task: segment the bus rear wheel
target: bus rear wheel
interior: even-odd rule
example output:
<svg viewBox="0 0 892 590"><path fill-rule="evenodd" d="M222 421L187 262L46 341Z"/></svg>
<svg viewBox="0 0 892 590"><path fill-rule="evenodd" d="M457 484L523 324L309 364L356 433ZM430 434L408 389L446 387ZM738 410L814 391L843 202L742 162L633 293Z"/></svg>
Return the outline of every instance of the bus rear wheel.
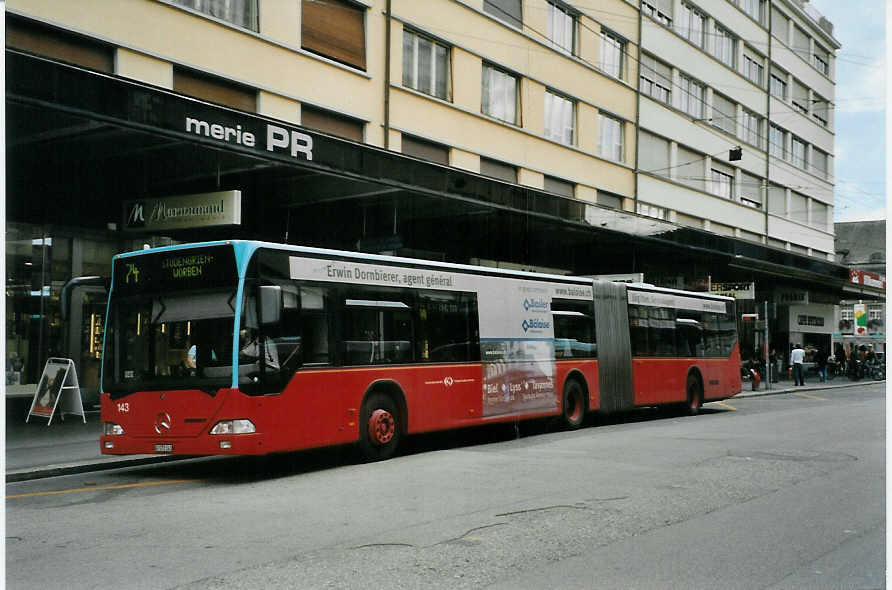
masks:
<svg viewBox="0 0 892 590"><path fill-rule="evenodd" d="M401 428L397 406L390 396L380 393L373 393L364 401L360 418L360 438L359 443L360 449L365 459L371 461L385 460L393 456L399 444L401 433Z"/></svg>
<svg viewBox="0 0 892 590"><path fill-rule="evenodd" d="M569 380L565 386L563 394L562 413L563 422L566 428L572 430L578 429L582 425L585 415L586 406L583 389L577 380Z"/></svg>
<svg viewBox="0 0 892 590"><path fill-rule="evenodd" d="M698 415L703 402L703 394L700 380L695 374L690 374L687 379L686 386L687 400L684 406L684 414L690 416Z"/></svg>

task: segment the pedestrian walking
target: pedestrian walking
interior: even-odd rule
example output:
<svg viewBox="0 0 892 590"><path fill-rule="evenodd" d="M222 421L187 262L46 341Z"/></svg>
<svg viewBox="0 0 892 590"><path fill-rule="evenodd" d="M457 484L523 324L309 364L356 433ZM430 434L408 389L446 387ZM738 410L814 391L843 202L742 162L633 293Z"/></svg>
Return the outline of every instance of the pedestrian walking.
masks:
<svg viewBox="0 0 892 590"><path fill-rule="evenodd" d="M822 345L815 354L815 359L818 375L822 383L827 381L827 374L828 354L825 348Z"/></svg>
<svg viewBox="0 0 892 590"><path fill-rule="evenodd" d="M790 357L794 382L794 386L800 386L804 385L804 379L803 364L805 355L805 351L801 347L799 343L796 343L794 348L791 352Z"/></svg>

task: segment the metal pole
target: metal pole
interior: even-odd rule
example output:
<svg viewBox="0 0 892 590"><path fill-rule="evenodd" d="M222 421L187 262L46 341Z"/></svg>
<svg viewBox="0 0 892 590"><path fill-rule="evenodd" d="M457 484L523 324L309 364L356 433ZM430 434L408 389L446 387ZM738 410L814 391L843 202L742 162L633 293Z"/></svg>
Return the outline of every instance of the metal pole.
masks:
<svg viewBox="0 0 892 590"><path fill-rule="evenodd" d="M767 374L766 377L766 390L771 390L771 374L774 367L769 365L770 361L769 325L768 310L768 301L766 300L764 304L764 316L765 320L764 327L764 336Z"/></svg>

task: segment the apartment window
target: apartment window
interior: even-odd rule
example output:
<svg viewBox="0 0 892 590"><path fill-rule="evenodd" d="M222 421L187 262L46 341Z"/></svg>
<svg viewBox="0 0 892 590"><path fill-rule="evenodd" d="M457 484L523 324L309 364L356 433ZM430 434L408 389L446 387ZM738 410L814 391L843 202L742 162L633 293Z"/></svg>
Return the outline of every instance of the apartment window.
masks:
<svg viewBox="0 0 892 590"><path fill-rule="evenodd" d="M696 119L700 119L704 118L705 93L705 86L682 74L680 77L680 109Z"/></svg>
<svg viewBox="0 0 892 590"><path fill-rule="evenodd" d="M108 73L114 73L114 47L53 28L38 25L32 22L10 17L7 12L6 23L6 42L8 46L36 54Z"/></svg>
<svg viewBox="0 0 892 590"><path fill-rule="evenodd" d="M745 77L757 85L761 87L764 73L764 66L761 60L753 55L744 54L744 73Z"/></svg>
<svg viewBox="0 0 892 590"><path fill-rule="evenodd" d="M665 139L642 130L639 135L638 142L638 166L640 171L647 172L668 177L670 172L669 153L669 141Z"/></svg>
<svg viewBox="0 0 892 590"><path fill-rule="evenodd" d="M449 148L441 144L403 134L401 141L401 153L407 155L441 164L448 165L449 161Z"/></svg>
<svg viewBox="0 0 892 590"><path fill-rule="evenodd" d="M365 123L360 120L323 109L303 105L301 109L301 125L313 129L358 142L364 141L364 131Z"/></svg>
<svg viewBox="0 0 892 590"><path fill-rule="evenodd" d="M484 12L517 28L522 28L522 0L484 0L483 7Z"/></svg>
<svg viewBox="0 0 892 590"><path fill-rule="evenodd" d="M712 125L721 129L733 135L737 136L736 123L736 104L718 93L713 93L713 104Z"/></svg>
<svg viewBox="0 0 892 590"><path fill-rule="evenodd" d="M808 115L809 111L809 92L807 88L797 80L794 79L793 86L792 103L795 108L803 114Z"/></svg>
<svg viewBox="0 0 892 590"><path fill-rule="evenodd" d="M575 15L568 10L552 2L547 2L548 15L547 30L547 36L551 44L554 48L569 54L574 54L576 49L576 20Z"/></svg>
<svg viewBox="0 0 892 590"><path fill-rule="evenodd" d="M450 51L448 47L433 40L408 29L404 29L403 38L403 72L402 81L405 86L445 100L449 100L449 63Z"/></svg>
<svg viewBox="0 0 892 590"><path fill-rule="evenodd" d="M706 18L703 14L685 2L682 2L679 16L676 26L681 36L687 39L697 46L704 47L704 34Z"/></svg>
<svg viewBox="0 0 892 590"><path fill-rule="evenodd" d="M794 52L798 53L801 57L807 61L809 61L811 53L811 38L804 30L799 27L794 25L793 30L793 47Z"/></svg>
<svg viewBox="0 0 892 590"><path fill-rule="evenodd" d="M794 136L792 139L792 163L799 168L806 169L806 143L800 139Z"/></svg>
<svg viewBox="0 0 892 590"><path fill-rule="evenodd" d="M744 11L752 18L759 23L763 23L763 14L764 0L742 0L741 5Z"/></svg>
<svg viewBox="0 0 892 590"><path fill-rule="evenodd" d="M692 188L703 191L705 186L704 169L705 157L701 154L693 151L683 146L679 145L677 148L677 164L674 169L675 173L674 179Z"/></svg>
<svg viewBox="0 0 892 590"><path fill-rule="evenodd" d="M773 5L771 9L771 28L773 35L789 46L789 18Z"/></svg>
<svg viewBox="0 0 892 590"><path fill-rule="evenodd" d="M258 31L258 15L257 0L170 0L175 4L186 7L219 19L253 31Z"/></svg>
<svg viewBox="0 0 892 590"><path fill-rule="evenodd" d="M824 99L815 93L812 105L812 116L819 121L822 125L827 126L828 122L829 103Z"/></svg>
<svg viewBox="0 0 892 590"><path fill-rule="evenodd" d="M813 56L813 63L815 68L825 75L829 75L829 53L819 45L815 44L815 50Z"/></svg>
<svg viewBox="0 0 892 590"><path fill-rule="evenodd" d="M234 84L224 79L179 68L173 68L173 90L180 93L245 111L256 112L256 91L248 87Z"/></svg>
<svg viewBox="0 0 892 590"><path fill-rule="evenodd" d="M711 171L710 183L711 185L710 192L713 194L724 198L731 199L733 194L733 184L734 176L728 173L714 168Z"/></svg>
<svg viewBox="0 0 892 590"><path fill-rule="evenodd" d="M769 154L778 158L786 159L784 130L772 124L769 130Z"/></svg>
<svg viewBox="0 0 892 590"><path fill-rule="evenodd" d="M824 229L826 229L828 225L828 206L821 202L813 200L811 202L811 225Z"/></svg>
<svg viewBox="0 0 892 590"><path fill-rule="evenodd" d="M663 220L668 220L668 211L664 208L639 201L637 205L637 213L646 216Z"/></svg>
<svg viewBox="0 0 892 590"><path fill-rule="evenodd" d="M301 18L301 36L302 48L362 70L366 70L365 27L365 7L343 0L310 0L301 2L302 9Z"/></svg>
<svg viewBox="0 0 892 590"><path fill-rule="evenodd" d="M767 206L769 213L780 216L786 216L786 189L779 185L770 182L768 189L768 202Z"/></svg>
<svg viewBox="0 0 892 590"><path fill-rule="evenodd" d="M601 44L600 67L606 73L614 77L622 79L624 74L624 66L625 42L617 36L607 31L602 30L600 35L601 37Z"/></svg>
<svg viewBox="0 0 892 590"><path fill-rule="evenodd" d="M545 96L545 136L550 139L568 145L574 145L575 114L575 105L574 101L546 89Z"/></svg>
<svg viewBox="0 0 892 590"><path fill-rule="evenodd" d="M667 65L646 54L642 54L640 61L641 92L659 101L667 104L671 104L671 90L672 81L671 68Z"/></svg>
<svg viewBox="0 0 892 590"><path fill-rule="evenodd" d="M741 172L740 184L739 189L741 199L741 203L749 207L758 208L762 208L762 180L758 177L745 172Z"/></svg>
<svg viewBox="0 0 892 590"><path fill-rule="evenodd" d="M600 155L605 158L622 163L624 150L623 139L623 123L618 119L603 114L599 114L599 123Z"/></svg>
<svg viewBox="0 0 892 590"><path fill-rule="evenodd" d="M790 204L789 217L794 220L803 223L808 223L808 198L804 195L791 191L790 196Z"/></svg>
<svg viewBox="0 0 892 590"><path fill-rule="evenodd" d="M772 71L770 79L770 90L771 94L780 99L785 101L787 97L787 88L786 75L779 72Z"/></svg>
<svg viewBox="0 0 892 590"><path fill-rule="evenodd" d="M713 54L717 59L731 68L735 68L736 39L728 30L714 22Z"/></svg>
<svg viewBox="0 0 892 590"><path fill-rule="evenodd" d="M760 137L761 118L754 113L744 109L742 115L742 130L743 134L741 139L752 145L758 146L761 144Z"/></svg>
<svg viewBox="0 0 892 590"><path fill-rule="evenodd" d="M670 26L672 22L672 0L641 0L641 9L643 13L649 15L658 22L666 26Z"/></svg>
<svg viewBox="0 0 892 590"><path fill-rule="evenodd" d="M811 163L812 171L822 177L827 178L828 174L828 154L812 146L811 155Z"/></svg>
<svg viewBox="0 0 892 590"><path fill-rule="evenodd" d="M513 183L517 183L517 167L503 162L487 158L481 157L480 162L480 174Z"/></svg>
<svg viewBox="0 0 892 590"><path fill-rule="evenodd" d="M519 96L519 85L517 77L491 65L484 63L482 73L482 100L481 109L484 114L512 124L517 124L517 119Z"/></svg>

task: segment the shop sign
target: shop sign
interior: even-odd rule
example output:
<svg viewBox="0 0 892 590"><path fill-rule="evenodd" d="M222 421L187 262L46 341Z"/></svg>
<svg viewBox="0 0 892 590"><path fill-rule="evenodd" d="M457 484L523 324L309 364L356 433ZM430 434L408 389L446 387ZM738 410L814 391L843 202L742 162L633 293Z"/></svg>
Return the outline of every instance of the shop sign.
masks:
<svg viewBox="0 0 892 590"><path fill-rule="evenodd" d="M881 289L886 289L885 278L877 274L860 270L850 269L850 282L861 285Z"/></svg>
<svg viewBox="0 0 892 590"><path fill-rule="evenodd" d="M710 291L714 294L726 296L741 300L755 300L755 286L754 282L743 283L713 282L710 287Z"/></svg>
<svg viewBox="0 0 892 590"><path fill-rule="evenodd" d="M867 304L854 304L854 334L857 336L862 336L867 334L868 319L867 310Z"/></svg>
<svg viewBox="0 0 892 590"><path fill-rule="evenodd" d="M207 227L241 225L241 190L230 190L217 192L159 198L124 201L123 224L124 231L137 232L152 232Z"/></svg>

